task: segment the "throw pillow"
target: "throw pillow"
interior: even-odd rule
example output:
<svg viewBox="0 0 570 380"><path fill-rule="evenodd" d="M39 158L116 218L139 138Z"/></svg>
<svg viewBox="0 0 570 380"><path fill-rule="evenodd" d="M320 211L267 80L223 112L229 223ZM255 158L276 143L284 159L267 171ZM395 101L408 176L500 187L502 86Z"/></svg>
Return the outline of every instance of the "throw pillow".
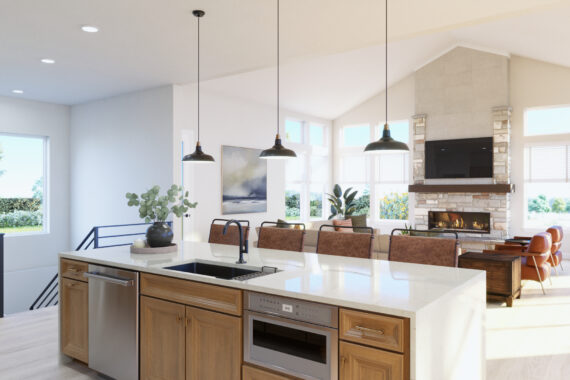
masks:
<svg viewBox="0 0 570 380"><path fill-rule="evenodd" d="M365 215L351 215L349 217L352 222L352 226L355 227L367 227L367 216ZM370 233L370 230L365 228L353 228L354 233Z"/></svg>
<svg viewBox="0 0 570 380"><path fill-rule="evenodd" d="M277 222L276 227L279 228L291 228L291 227L288 222L284 221L286 220L278 219Z"/></svg>
<svg viewBox="0 0 570 380"><path fill-rule="evenodd" d="M333 219L332 222L333 222L333 226L337 226L352 227L352 220L350 219L344 219L346 220L338 219ZM352 229L348 228L343 228L335 227L335 231L340 232L348 232L348 233L352 232Z"/></svg>

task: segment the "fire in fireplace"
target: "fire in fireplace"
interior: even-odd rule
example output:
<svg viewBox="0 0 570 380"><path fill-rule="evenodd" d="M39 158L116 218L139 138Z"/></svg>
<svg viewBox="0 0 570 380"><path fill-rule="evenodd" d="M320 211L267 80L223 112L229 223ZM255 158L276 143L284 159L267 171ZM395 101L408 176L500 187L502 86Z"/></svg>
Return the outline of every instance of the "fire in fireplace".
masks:
<svg viewBox="0 0 570 380"><path fill-rule="evenodd" d="M437 211L429 211L428 216L428 229L435 229L461 232L490 234L490 213L478 212L470 212L448 211L443 212Z"/></svg>

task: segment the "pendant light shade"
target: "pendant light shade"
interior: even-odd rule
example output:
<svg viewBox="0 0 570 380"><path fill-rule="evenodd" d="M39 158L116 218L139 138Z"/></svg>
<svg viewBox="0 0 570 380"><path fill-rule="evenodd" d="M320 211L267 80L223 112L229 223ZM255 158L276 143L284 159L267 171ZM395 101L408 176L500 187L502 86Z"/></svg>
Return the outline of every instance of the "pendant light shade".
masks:
<svg viewBox="0 0 570 380"><path fill-rule="evenodd" d="M279 32L279 15L280 5L279 0L277 0L277 132L274 145L270 148L262 151L259 157L263 159L282 159L295 158L296 156L295 151L285 148L282 144L279 132L280 128L280 118L279 113L280 109L279 94L279 60L280 45Z"/></svg>
<svg viewBox="0 0 570 380"><path fill-rule="evenodd" d="M390 131L388 123L388 0L385 0L386 7L385 18L385 95L385 108L386 122L384 125L382 136L379 140L368 144L365 148L364 153L379 153L382 151L408 151L409 147L404 143L393 139L390 135Z"/></svg>
<svg viewBox="0 0 570 380"><path fill-rule="evenodd" d="M198 78L197 85L197 116L198 136L196 144L196 148L194 152L183 157L183 162L202 163L210 163L214 162L214 158L210 155L203 152L200 142L200 18L204 16L205 12L201 10L195 10L191 13L196 17L198 21L197 26L198 30L197 37L198 42L197 46L198 50L197 57L197 74Z"/></svg>

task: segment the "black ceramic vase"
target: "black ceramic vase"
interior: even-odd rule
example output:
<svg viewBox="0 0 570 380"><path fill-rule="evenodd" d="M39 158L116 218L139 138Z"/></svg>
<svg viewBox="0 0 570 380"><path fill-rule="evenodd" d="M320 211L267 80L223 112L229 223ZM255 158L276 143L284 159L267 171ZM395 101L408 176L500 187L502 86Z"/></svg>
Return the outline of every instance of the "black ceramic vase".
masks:
<svg viewBox="0 0 570 380"><path fill-rule="evenodd" d="M167 223L163 222L155 222L147 229L146 236L147 242L150 247L162 247L169 246L173 239L173 232L171 228Z"/></svg>

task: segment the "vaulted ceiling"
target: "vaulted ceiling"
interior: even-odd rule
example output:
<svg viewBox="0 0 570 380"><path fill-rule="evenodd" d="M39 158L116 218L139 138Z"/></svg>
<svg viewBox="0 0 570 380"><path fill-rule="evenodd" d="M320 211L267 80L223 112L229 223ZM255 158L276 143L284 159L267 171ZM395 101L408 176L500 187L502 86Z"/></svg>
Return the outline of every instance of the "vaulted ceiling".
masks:
<svg viewBox="0 0 570 380"><path fill-rule="evenodd" d="M24 90L23 98L66 104L75 104L146 88L172 83L179 84L196 80L196 20L190 13L195 8L205 9L206 15L201 23L202 75L212 89L265 102L273 101L276 42L276 2L272 0L97 0L0 0L0 95L13 96L12 89ZM325 117L332 118L377 92L383 85L384 1L374 0L281 0L281 55L283 66L283 106ZM570 66L570 54L565 47L570 45L570 0L430 0L392 0L389 4L391 82L399 80L434 55L458 43L474 44ZM99 26L101 32L94 34L83 33L79 27L86 24ZM54 65L40 64L42 57L56 60ZM244 95L243 83L249 83L253 90Z"/></svg>

